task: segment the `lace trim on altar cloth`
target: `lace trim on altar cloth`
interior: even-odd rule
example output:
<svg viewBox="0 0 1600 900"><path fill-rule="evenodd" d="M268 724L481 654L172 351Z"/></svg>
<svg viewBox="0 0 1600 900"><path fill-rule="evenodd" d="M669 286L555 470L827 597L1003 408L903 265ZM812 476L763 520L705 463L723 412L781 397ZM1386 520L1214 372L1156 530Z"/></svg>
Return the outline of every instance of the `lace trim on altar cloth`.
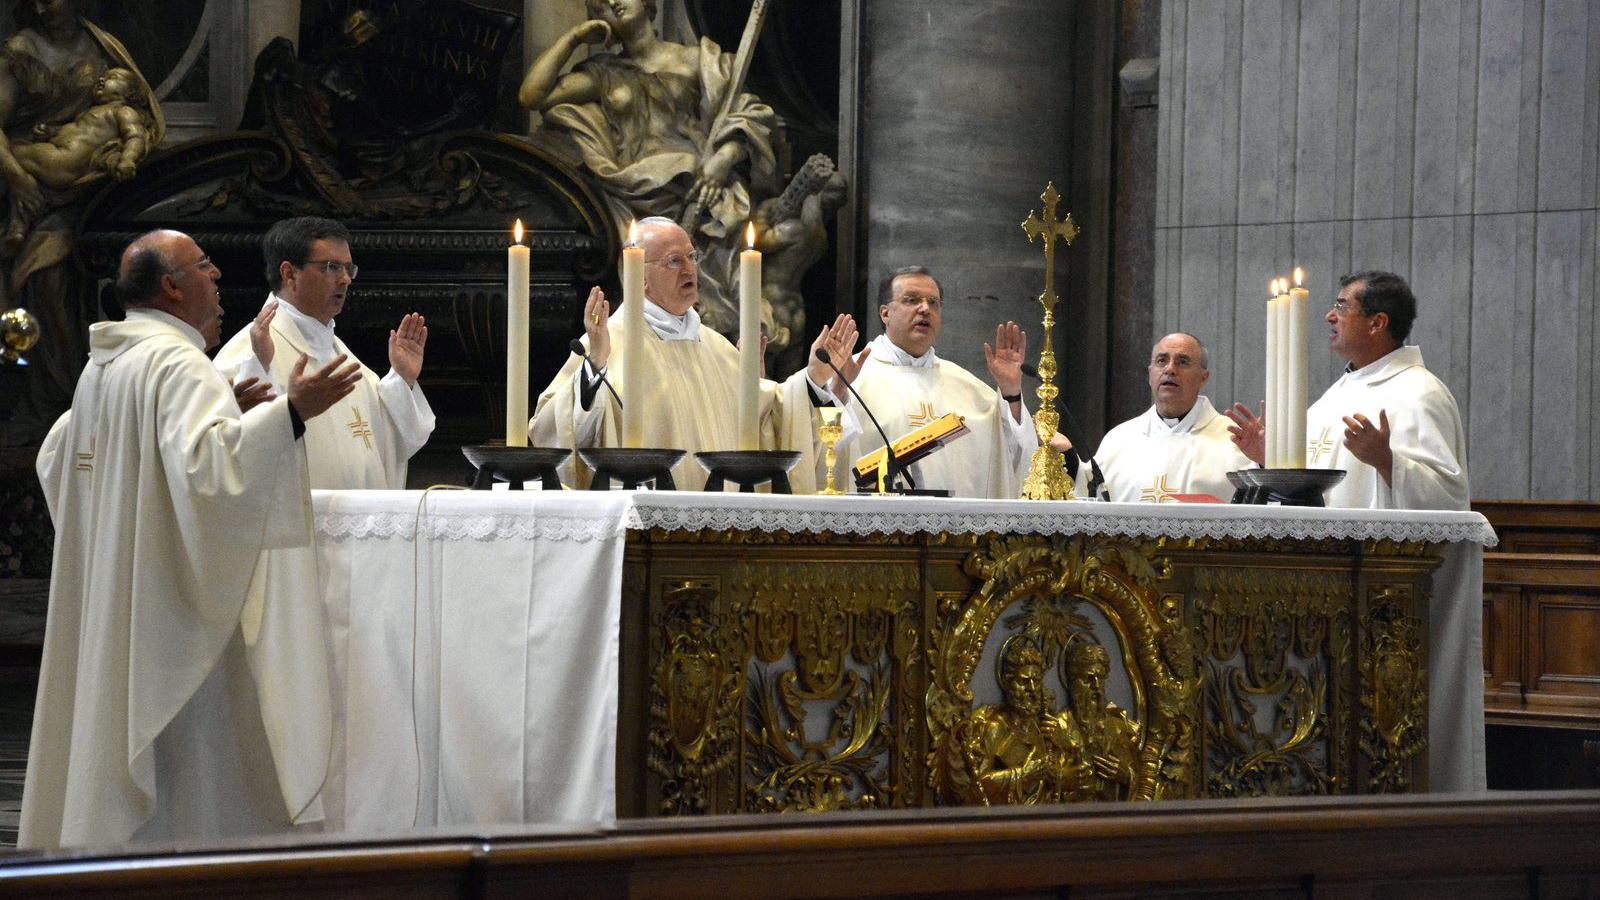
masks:
<svg viewBox="0 0 1600 900"><path fill-rule="evenodd" d="M463 491L442 502L435 497L421 505L422 537L435 541L534 540L590 542L617 539L626 529L680 531L723 530L854 535L883 534L1091 534L1132 537L1389 540L1496 545L1497 537L1485 518L1475 513L1255 507L955 500L927 498L851 499L769 495L648 492L577 497L567 491L559 501L478 499ZM315 530L325 540L413 538L417 535L419 494L401 493L317 492ZM334 502L341 496L357 496L354 502Z"/></svg>
<svg viewBox="0 0 1600 900"><path fill-rule="evenodd" d="M619 516L604 517L514 513L485 514L426 511L422 515L424 539L436 541L480 541L509 539L588 542L609 540L622 534L624 524ZM416 535L418 517L414 511L359 513L325 513L314 516L315 531L319 536L333 540L398 538L411 541Z"/></svg>
<svg viewBox="0 0 1600 900"><path fill-rule="evenodd" d="M696 530L727 530L864 535L878 533L942 533L957 534L1022 533L1048 535L1083 533L1126 537L1336 539L1417 541L1495 545L1498 539L1485 519L1475 514L1448 514L1454 521L1413 521L1362 517L1358 510L1317 511L1313 519L1300 510L1258 515L1188 516L1131 514L1119 511L1083 512L1009 510L935 511L881 509L828 510L751 506L660 504L641 500L629 509L629 529ZM1438 513L1421 513L1418 518L1439 518Z"/></svg>

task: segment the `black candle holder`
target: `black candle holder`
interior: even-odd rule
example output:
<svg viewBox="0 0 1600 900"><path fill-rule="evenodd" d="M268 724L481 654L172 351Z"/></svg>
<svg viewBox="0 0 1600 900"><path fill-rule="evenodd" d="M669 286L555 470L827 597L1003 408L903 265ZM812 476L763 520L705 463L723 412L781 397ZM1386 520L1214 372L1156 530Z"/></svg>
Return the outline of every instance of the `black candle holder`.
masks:
<svg viewBox="0 0 1600 900"><path fill-rule="evenodd" d="M489 490L495 480L507 481L510 490L522 490L524 481L539 479L544 490L562 490L557 467L570 455L570 451L562 448L526 447L509 447L499 444L462 446L462 453L477 470L472 486L473 490Z"/></svg>
<svg viewBox="0 0 1600 900"><path fill-rule="evenodd" d="M1230 502L1236 504L1267 504L1275 499L1282 506L1325 507L1323 492L1345 478L1346 471L1337 469L1278 469L1249 468L1228 472L1227 477L1237 488Z"/></svg>
<svg viewBox="0 0 1600 900"><path fill-rule="evenodd" d="M768 450L748 451L713 451L696 453L696 459L708 473L705 490L720 492L729 481L739 485L740 492L752 493L758 485L771 482L773 494L791 494L791 488L787 475L803 456L800 451Z"/></svg>
<svg viewBox="0 0 1600 900"><path fill-rule="evenodd" d="M658 490L675 490L676 486L670 471L688 451L679 449L643 448L595 448L579 448L579 456L593 471L590 490L609 490L613 480L619 482L622 489L634 489L649 481Z"/></svg>

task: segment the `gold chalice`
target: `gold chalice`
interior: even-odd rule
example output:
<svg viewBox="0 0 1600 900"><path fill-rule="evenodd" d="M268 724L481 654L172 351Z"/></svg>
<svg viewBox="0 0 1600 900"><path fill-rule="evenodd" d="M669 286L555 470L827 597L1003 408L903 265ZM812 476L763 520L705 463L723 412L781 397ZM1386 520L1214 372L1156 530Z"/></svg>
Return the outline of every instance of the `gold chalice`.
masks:
<svg viewBox="0 0 1600 900"><path fill-rule="evenodd" d="M843 495L836 487L834 473L837 461L835 446L843 435L842 417L843 409L835 406L819 408L820 422L818 429L819 438L824 442L826 447L825 464L827 472L826 487L818 494L832 496Z"/></svg>

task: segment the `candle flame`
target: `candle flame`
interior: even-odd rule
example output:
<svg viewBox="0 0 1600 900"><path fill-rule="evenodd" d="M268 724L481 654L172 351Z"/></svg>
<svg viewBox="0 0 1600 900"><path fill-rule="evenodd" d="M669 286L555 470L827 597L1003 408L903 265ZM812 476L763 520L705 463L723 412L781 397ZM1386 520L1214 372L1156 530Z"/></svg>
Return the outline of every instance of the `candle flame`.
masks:
<svg viewBox="0 0 1600 900"><path fill-rule="evenodd" d="M1269 298L1278 296L1278 285L1279 281L1276 276L1269 281Z"/></svg>
<svg viewBox="0 0 1600 900"><path fill-rule="evenodd" d="M747 229L746 233L748 249L754 250L755 232L753 220L747 223Z"/></svg>
<svg viewBox="0 0 1600 900"><path fill-rule="evenodd" d="M1304 277L1303 268L1297 267L1293 270L1294 286L1299 287L1302 285Z"/></svg>
<svg viewBox="0 0 1600 900"><path fill-rule="evenodd" d="M519 217L514 223L513 232L514 242L520 245L523 239L524 227Z"/></svg>
<svg viewBox="0 0 1600 900"><path fill-rule="evenodd" d="M630 220L628 232L627 246L637 246L637 220Z"/></svg>

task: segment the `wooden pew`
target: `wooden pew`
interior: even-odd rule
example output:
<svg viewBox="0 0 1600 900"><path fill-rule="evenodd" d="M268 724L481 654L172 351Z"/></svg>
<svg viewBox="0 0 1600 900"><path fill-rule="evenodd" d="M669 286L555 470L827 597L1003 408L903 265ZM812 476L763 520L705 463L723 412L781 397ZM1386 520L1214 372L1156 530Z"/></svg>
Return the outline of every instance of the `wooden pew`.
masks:
<svg viewBox="0 0 1600 900"><path fill-rule="evenodd" d="M1500 546L1484 555L1484 642L1486 722L1490 723L1600 730L1600 504L1570 502L1476 501L1473 508L1487 517L1500 537Z"/></svg>
<svg viewBox="0 0 1600 900"><path fill-rule="evenodd" d="M312 844L268 840L221 850L156 851L109 856L0 859L0 895L36 897L289 897L303 898L512 897L886 897L1203 897L1304 898L1359 897L1460 898L1591 897L1600 892L1600 791L1555 794L1508 794L1470 799L1407 796L1176 802L1058 807L952 808L790 816L631 820L600 832L506 833Z"/></svg>

